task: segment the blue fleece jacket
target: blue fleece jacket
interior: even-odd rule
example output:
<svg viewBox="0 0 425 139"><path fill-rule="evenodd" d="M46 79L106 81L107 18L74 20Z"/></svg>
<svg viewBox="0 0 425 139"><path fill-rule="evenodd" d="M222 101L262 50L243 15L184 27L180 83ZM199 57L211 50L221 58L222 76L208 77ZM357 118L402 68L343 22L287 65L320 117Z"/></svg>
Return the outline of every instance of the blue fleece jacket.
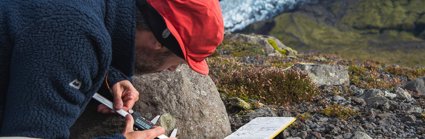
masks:
<svg viewBox="0 0 425 139"><path fill-rule="evenodd" d="M131 76L133 71L134 55L135 12L136 8L134 0L33 0L29 1L11 0L0 0L0 7L0 127L0 136L23 136L45 138L68 138L70 128L81 114L94 93L99 89L107 73L111 84ZM119 133L111 137L124 138Z"/></svg>

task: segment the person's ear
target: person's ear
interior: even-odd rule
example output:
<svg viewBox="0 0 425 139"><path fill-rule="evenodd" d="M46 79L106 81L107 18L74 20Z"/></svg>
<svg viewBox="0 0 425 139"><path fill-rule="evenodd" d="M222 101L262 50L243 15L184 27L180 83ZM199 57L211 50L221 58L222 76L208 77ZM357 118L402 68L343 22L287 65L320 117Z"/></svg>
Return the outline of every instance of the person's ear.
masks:
<svg viewBox="0 0 425 139"><path fill-rule="evenodd" d="M156 40L154 47L153 45L153 49L158 50L164 49L165 48L160 42L155 39L155 42Z"/></svg>
<svg viewBox="0 0 425 139"><path fill-rule="evenodd" d="M169 49L163 45L158 41L157 42L153 49L158 50L163 52L168 51L169 51Z"/></svg>

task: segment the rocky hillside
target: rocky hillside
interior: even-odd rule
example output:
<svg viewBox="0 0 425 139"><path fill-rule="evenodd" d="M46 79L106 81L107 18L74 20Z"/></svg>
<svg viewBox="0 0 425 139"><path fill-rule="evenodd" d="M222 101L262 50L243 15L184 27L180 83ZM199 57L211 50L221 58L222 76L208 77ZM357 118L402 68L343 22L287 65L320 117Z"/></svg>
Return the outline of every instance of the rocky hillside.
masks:
<svg viewBox="0 0 425 139"><path fill-rule="evenodd" d="M299 54L294 50L286 46L276 38L271 36L238 34L226 34L224 42L213 56L207 59L210 66L210 76L200 75L191 70L186 65L180 66L176 71L134 76L133 83L140 92L140 99L135 105L134 110L142 113L144 117L150 119L159 114L163 114L159 123L169 131L175 128L179 129L178 137L185 139L221 139L256 117L271 116L297 117L297 121L282 133L278 138L306 139L325 138L352 139L387 138L411 138L424 139L425 135L425 68L409 68L397 65L390 65L372 61L361 62L346 60L335 55L325 55ZM95 112L97 104L92 102L71 129L71 138L80 139L120 133L124 125L124 119L117 115L103 115Z"/></svg>
<svg viewBox="0 0 425 139"><path fill-rule="evenodd" d="M421 68L414 69L396 65L388 65L373 61L361 62L346 60L334 55L309 55L299 54L284 45L275 38L270 36L235 34L227 34L224 42L219 48L216 55L208 59L211 70L211 76L218 88L227 110L233 131L256 117L267 116L288 116L297 117L297 121L277 138L300 138L304 139L325 138L364 139L375 138L425 138L425 132L425 69Z"/></svg>
<svg viewBox="0 0 425 139"><path fill-rule="evenodd" d="M242 32L251 32L263 34L270 34L277 37L289 46L303 52L317 52L331 54L337 54L345 58L366 60L371 59L387 63L393 63L410 66L425 66L425 40L425 1L421 0L319 0L314 4L306 4L290 12L283 13L271 20L254 24L250 26Z"/></svg>

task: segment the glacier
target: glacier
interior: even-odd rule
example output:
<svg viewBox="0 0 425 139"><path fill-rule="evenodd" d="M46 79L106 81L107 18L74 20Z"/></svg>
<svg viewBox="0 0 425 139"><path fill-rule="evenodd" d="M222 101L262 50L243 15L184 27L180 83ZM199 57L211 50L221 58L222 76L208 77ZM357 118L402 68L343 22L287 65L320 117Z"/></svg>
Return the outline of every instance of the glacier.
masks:
<svg viewBox="0 0 425 139"><path fill-rule="evenodd" d="M250 24L260 21L269 19L281 13L292 9L301 4L306 3L311 1L309 0L221 0L220 4L222 11L224 22L225 30L231 32L243 29Z"/></svg>

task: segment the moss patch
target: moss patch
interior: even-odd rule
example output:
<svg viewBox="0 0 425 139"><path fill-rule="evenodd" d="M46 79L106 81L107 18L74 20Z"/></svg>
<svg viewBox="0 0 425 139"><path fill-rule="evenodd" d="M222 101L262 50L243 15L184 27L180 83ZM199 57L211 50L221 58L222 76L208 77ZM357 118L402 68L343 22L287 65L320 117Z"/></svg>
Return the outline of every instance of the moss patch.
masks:
<svg viewBox="0 0 425 139"><path fill-rule="evenodd" d="M350 107L343 106L338 104L334 104L329 106L328 106L324 109L323 109L321 113L329 117L336 117L345 120L351 117L358 115L358 111L355 110Z"/></svg>
<svg viewBox="0 0 425 139"><path fill-rule="evenodd" d="M422 120L425 120L425 112L421 114L422 118Z"/></svg>
<svg viewBox="0 0 425 139"><path fill-rule="evenodd" d="M305 113L300 114L296 116L297 119L301 121L305 121L311 118L312 116L309 112L305 112Z"/></svg>
<svg viewBox="0 0 425 139"><path fill-rule="evenodd" d="M267 39L268 42L274 49L275 50L281 54L284 55L288 54L287 53L287 51L283 49L282 49L279 47L278 46L275 40L271 38Z"/></svg>
<svg viewBox="0 0 425 139"><path fill-rule="evenodd" d="M266 54L263 48L262 47L255 44L250 43L246 42L236 41L229 40L225 40L217 49L217 53L221 55L230 55L236 57L254 56L261 55L265 56Z"/></svg>

